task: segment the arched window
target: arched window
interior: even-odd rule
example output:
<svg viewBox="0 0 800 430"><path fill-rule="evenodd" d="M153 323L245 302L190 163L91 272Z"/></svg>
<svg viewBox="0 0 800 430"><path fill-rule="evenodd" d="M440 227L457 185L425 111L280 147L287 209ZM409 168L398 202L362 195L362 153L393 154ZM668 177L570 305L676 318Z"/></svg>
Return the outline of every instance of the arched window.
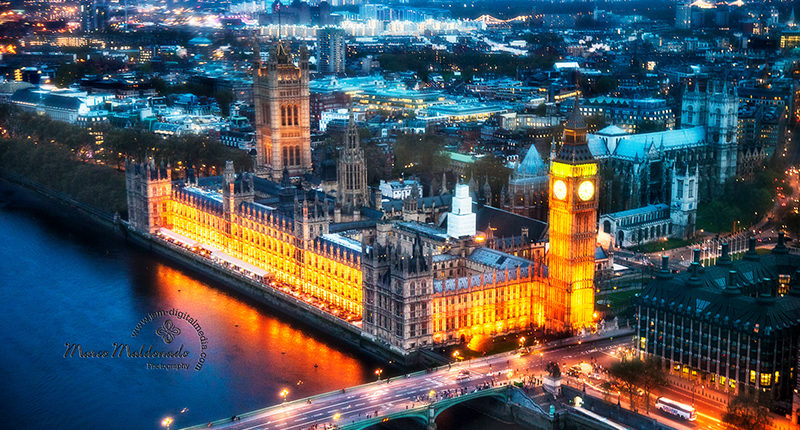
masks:
<svg viewBox="0 0 800 430"><path fill-rule="evenodd" d="M299 125L299 123L298 108L296 104L295 106L294 104L293 109L294 125Z"/></svg>
<svg viewBox="0 0 800 430"><path fill-rule="evenodd" d="M281 106L281 124L282 126L286 126L287 124L286 112L286 108L285 106Z"/></svg>

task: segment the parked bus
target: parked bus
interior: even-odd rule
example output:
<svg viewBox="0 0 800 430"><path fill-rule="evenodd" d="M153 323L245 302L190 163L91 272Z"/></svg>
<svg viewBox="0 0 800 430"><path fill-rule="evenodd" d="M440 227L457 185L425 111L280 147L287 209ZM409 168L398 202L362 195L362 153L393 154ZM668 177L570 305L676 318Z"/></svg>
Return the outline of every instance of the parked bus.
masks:
<svg viewBox="0 0 800 430"><path fill-rule="evenodd" d="M663 397L659 397L656 401L655 408L664 412L681 418L685 420L692 421L696 421L696 411L694 407Z"/></svg>

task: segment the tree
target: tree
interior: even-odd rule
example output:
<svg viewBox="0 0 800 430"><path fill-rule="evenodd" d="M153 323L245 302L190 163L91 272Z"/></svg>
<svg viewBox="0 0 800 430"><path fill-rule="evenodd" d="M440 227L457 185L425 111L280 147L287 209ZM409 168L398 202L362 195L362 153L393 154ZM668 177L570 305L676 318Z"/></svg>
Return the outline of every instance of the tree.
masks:
<svg viewBox="0 0 800 430"><path fill-rule="evenodd" d="M617 81L614 77L605 75L598 78L595 83L593 89L596 94L606 94L617 88Z"/></svg>
<svg viewBox="0 0 800 430"><path fill-rule="evenodd" d="M791 211L783 217L782 221L784 226L791 236L795 238L800 238L800 214Z"/></svg>
<svg viewBox="0 0 800 430"><path fill-rule="evenodd" d="M396 174L404 173L416 175L430 179L436 174L446 170L450 160L443 154L444 142L441 137L430 133L424 134L405 134L398 137L394 145L395 163Z"/></svg>
<svg viewBox="0 0 800 430"><path fill-rule="evenodd" d="M229 90L220 90L215 93L214 96L220 108L222 115L226 117L230 115L230 107L231 103L235 100L234 94Z"/></svg>
<svg viewBox="0 0 800 430"><path fill-rule="evenodd" d="M622 384L625 390L629 395L629 400L632 410L635 410L634 395L638 386L642 381L643 374L645 365L643 361L637 358L630 360L624 360L614 363L609 369L609 374Z"/></svg>
<svg viewBox="0 0 800 430"><path fill-rule="evenodd" d="M641 377L641 388L643 389L644 393L646 412L649 413L650 395L651 391L655 388L662 387L668 385L668 382L665 376L665 373L661 365L660 359L654 357L650 357L643 362Z"/></svg>
<svg viewBox="0 0 800 430"><path fill-rule="evenodd" d="M758 430L768 428L771 422L767 408L758 404L755 398L748 394L744 393L739 393L729 404L722 418L723 422L729 430Z"/></svg>
<svg viewBox="0 0 800 430"><path fill-rule="evenodd" d="M784 169L776 167L771 167L757 173L751 183L736 179L727 181L721 192L716 194L714 199L704 204L698 206L697 221L697 227L709 231L718 232L729 231L737 220L741 226L751 225L761 219L773 205L773 199L776 193L775 188Z"/></svg>
<svg viewBox="0 0 800 430"><path fill-rule="evenodd" d="M597 131L602 129L609 125L609 123L605 116L601 114L596 114L598 115L593 115L584 117L584 121L587 125L587 129L591 132Z"/></svg>
<svg viewBox="0 0 800 430"><path fill-rule="evenodd" d="M666 124L664 121L646 120L642 120L637 123L636 126L637 133L646 133L662 131L666 130Z"/></svg>

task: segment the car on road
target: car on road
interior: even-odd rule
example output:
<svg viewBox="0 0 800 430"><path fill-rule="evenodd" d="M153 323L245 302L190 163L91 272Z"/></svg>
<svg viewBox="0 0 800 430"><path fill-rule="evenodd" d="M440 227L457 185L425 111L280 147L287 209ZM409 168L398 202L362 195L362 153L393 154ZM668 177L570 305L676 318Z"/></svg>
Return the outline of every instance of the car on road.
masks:
<svg viewBox="0 0 800 430"><path fill-rule="evenodd" d="M461 370L456 377L456 380L460 381L463 380L469 379L470 375L470 372L467 370Z"/></svg>

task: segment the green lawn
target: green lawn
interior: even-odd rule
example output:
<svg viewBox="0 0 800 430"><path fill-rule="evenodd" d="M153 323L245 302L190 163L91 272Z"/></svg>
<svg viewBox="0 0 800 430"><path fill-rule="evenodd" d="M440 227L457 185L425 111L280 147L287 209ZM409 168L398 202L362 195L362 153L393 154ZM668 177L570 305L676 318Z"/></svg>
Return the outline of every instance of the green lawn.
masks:
<svg viewBox="0 0 800 430"><path fill-rule="evenodd" d="M629 249L635 252L646 253L652 253L670 249L678 248L686 246L691 244L692 242L688 240L674 239L669 239L665 241L659 241L632 247Z"/></svg>
<svg viewBox="0 0 800 430"><path fill-rule="evenodd" d="M622 318L632 315L633 307L633 300L641 289L631 289L633 290L617 291L612 291L600 293L596 296L596 300L602 304L596 304L596 310L605 313L607 317L616 315Z"/></svg>

